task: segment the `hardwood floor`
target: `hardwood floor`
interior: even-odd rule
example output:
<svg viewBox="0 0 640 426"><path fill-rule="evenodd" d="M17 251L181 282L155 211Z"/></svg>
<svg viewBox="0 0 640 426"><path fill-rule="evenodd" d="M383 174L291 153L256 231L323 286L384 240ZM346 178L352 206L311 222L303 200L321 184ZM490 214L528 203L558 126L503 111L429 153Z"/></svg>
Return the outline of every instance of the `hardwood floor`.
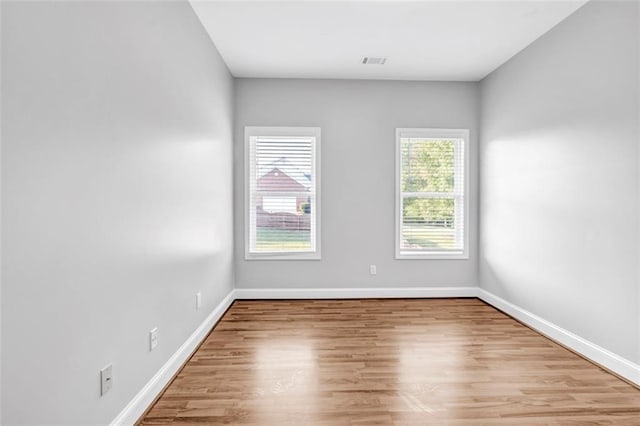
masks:
<svg viewBox="0 0 640 426"><path fill-rule="evenodd" d="M640 391L477 299L364 299L358 300L236 301L192 358L140 423L147 424L320 425L430 425L434 424L513 425L551 424L574 425L599 424L640 425Z"/></svg>

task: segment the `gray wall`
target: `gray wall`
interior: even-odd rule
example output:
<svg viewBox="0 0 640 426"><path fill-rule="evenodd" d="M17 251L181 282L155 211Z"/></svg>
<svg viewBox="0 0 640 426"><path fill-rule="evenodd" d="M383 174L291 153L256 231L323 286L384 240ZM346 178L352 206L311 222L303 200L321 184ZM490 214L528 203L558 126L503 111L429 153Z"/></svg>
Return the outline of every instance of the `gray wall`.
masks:
<svg viewBox="0 0 640 426"><path fill-rule="evenodd" d="M481 287L619 355L640 362L638 254L639 136L638 120L639 36L638 4L634 2L590 2L482 81L480 251Z"/></svg>
<svg viewBox="0 0 640 426"><path fill-rule="evenodd" d="M2 26L2 136L3 256L2 260L3 424L104 424L112 420L178 348L232 288L232 78L187 2L59 2L29 3L3 3ZM99 369L112 361L115 387L105 397L99 397ZM157 325L160 345L151 353L148 349L148 331ZM195 311L195 292L203 292L203 307Z"/></svg>
<svg viewBox="0 0 640 426"><path fill-rule="evenodd" d="M476 285L477 259L476 241L477 217L477 189L478 83L444 83L335 80L236 79L235 165L235 242L236 286L242 288L312 288ZM321 126L322 261L244 260L244 126ZM396 127L470 128L470 260L394 260L395 132ZM369 276L368 264L377 264L377 276Z"/></svg>

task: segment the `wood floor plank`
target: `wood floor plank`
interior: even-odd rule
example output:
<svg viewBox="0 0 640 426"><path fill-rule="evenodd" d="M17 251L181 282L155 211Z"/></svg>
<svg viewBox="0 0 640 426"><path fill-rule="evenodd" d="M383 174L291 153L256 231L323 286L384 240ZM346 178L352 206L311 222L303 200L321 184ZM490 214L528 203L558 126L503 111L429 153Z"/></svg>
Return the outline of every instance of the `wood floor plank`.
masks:
<svg viewBox="0 0 640 426"><path fill-rule="evenodd" d="M349 300L236 301L161 397L141 421L142 425L172 424L295 425L413 425L436 424L474 425L578 425L597 424L640 425L640 391L477 299L362 299Z"/></svg>

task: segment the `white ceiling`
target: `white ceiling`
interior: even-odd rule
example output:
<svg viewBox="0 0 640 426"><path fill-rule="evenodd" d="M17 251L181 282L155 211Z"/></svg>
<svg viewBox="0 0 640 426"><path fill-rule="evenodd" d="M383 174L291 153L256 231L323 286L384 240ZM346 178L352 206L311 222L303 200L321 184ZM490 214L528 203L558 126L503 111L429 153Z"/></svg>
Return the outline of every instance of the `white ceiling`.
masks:
<svg viewBox="0 0 640 426"><path fill-rule="evenodd" d="M543 1L317 1L212 1L190 0L193 7L233 75L237 77L314 78L475 81L481 79L557 24L584 4L585 0ZM362 56L383 56L388 58L385 65L362 65Z"/></svg>

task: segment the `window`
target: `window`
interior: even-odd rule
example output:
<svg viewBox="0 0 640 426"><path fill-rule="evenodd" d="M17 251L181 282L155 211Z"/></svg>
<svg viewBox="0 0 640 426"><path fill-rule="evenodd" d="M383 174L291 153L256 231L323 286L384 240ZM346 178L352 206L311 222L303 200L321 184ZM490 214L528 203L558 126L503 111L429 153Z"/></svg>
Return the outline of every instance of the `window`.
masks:
<svg viewBox="0 0 640 426"><path fill-rule="evenodd" d="M245 127L247 187L246 192L246 226L245 259L320 259L320 226L319 167L320 129L304 127Z"/></svg>
<svg viewBox="0 0 640 426"><path fill-rule="evenodd" d="M469 134L468 130L424 129L396 129L396 259L425 259L468 258L466 199L466 153Z"/></svg>

